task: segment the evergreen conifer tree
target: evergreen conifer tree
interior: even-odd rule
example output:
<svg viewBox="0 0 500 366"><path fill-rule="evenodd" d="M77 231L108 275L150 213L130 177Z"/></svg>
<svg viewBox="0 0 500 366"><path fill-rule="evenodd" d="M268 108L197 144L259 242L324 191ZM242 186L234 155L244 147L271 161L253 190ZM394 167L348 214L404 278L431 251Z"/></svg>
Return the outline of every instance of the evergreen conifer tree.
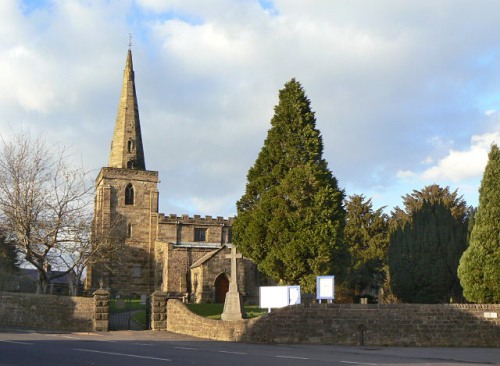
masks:
<svg viewBox="0 0 500 366"><path fill-rule="evenodd" d="M383 213L383 207L373 211L371 199L366 200L363 195L353 195L345 202L345 207L347 212L346 225L344 231L344 238L349 249L351 260L349 275L349 284L351 291L354 295L361 295L364 290L369 287L374 288L379 288L383 286L387 276L387 252L389 240L389 219L387 214Z"/></svg>
<svg viewBox="0 0 500 366"><path fill-rule="evenodd" d="M323 142L307 97L300 83L292 78L279 93L279 98L267 137L254 165L250 169L247 176L246 192L237 203L237 215L233 228L233 238L240 251L255 261L259 269L271 278L283 284L300 284L305 291L313 292L315 287L315 276L320 275L334 274L342 278L346 268L347 252L342 237L345 215L342 205L344 194L338 187L337 181L328 168L327 163L323 158Z"/></svg>
<svg viewBox="0 0 500 366"><path fill-rule="evenodd" d="M9 288L14 281L14 277L17 273L19 269L18 253L15 245L10 239L9 241L4 231L0 231L0 290Z"/></svg>
<svg viewBox="0 0 500 366"><path fill-rule="evenodd" d="M492 145L489 155L489 160L484 172L479 192L479 204L475 218L475 223L472 230L469 246L461 258L458 273L461 283L464 289L464 296L469 301L479 303L500 303L500 151L497 145Z"/></svg>
<svg viewBox="0 0 500 366"><path fill-rule="evenodd" d="M391 235L388 255L390 275L390 285L393 292L399 299L406 302L439 303L462 300L462 292L457 275L457 269L460 258L467 246L468 215L471 211L467 207L465 201L454 192L450 192L448 187L442 188L436 185L432 185L404 197L405 210L398 208L393 212L393 229Z"/></svg>

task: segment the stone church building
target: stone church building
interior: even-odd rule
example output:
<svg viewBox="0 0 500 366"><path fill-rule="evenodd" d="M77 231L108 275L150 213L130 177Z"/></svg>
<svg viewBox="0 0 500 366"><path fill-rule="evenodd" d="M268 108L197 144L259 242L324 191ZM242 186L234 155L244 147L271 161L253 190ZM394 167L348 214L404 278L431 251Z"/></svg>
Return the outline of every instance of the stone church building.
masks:
<svg viewBox="0 0 500 366"><path fill-rule="evenodd" d="M119 248L119 252L107 263L88 266L86 285L88 290L98 289L101 284L115 295L137 296L159 291L167 292L171 297L181 297L193 302L223 302L229 287L231 260L225 257L230 253L232 220L221 217L177 215L165 215L158 212L159 191L157 187L159 180L157 171L146 169L131 50L127 54L122 87L108 165L102 168L97 176L94 215L94 236L99 244L105 243L110 247ZM254 263L248 259L238 259L238 286L244 302L257 302L259 276Z"/></svg>

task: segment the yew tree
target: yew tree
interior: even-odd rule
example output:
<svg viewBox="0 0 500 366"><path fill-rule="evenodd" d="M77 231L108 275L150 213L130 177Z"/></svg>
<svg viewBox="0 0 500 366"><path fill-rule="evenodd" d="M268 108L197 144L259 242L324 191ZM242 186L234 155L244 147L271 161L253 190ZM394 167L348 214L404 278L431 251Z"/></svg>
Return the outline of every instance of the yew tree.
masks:
<svg viewBox="0 0 500 366"><path fill-rule="evenodd" d="M475 217L474 225L472 229L469 246L461 258L458 273L464 292L465 298L469 301L479 303L500 303L500 150L497 145L492 145L489 155L489 160L485 169L479 191L479 203Z"/></svg>
<svg viewBox="0 0 500 366"><path fill-rule="evenodd" d="M281 284L300 284L306 292L314 292L316 275L334 274L341 279L345 273L348 254L342 238L345 216L345 212L342 205L344 195L323 157L323 142L320 132L316 127L316 120L309 101L300 83L292 78L279 93L279 98L267 137L254 165L249 169L245 193L237 203L237 214L233 229L235 243L241 252L255 261L260 271Z"/></svg>
<svg viewBox="0 0 500 366"><path fill-rule="evenodd" d="M19 268L18 255L16 247L14 242L9 238L4 229L0 229L0 291L11 287L10 285L14 282L14 278L17 273Z"/></svg>
<svg viewBox="0 0 500 366"><path fill-rule="evenodd" d="M387 251L389 243L389 216L383 212L383 207L376 210L373 209L371 199L367 199L362 195L351 195L345 202L345 207L347 212L346 225L344 231L344 239L349 248L350 256L349 281L348 285L354 295L361 295L366 290L376 289L383 286L387 277Z"/></svg>
<svg viewBox="0 0 500 366"><path fill-rule="evenodd" d="M468 216L470 211L462 197L457 195L457 191L451 192L448 187L442 188L437 185L431 185L404 197L405 210L398 208L393 212L393 229L391 233L388 256L390 273L390 285L393 292L399 299L405 302L430 303L443 303L462 300L462 289L458 281L457 272L459 260L467 245Z"/></svg>

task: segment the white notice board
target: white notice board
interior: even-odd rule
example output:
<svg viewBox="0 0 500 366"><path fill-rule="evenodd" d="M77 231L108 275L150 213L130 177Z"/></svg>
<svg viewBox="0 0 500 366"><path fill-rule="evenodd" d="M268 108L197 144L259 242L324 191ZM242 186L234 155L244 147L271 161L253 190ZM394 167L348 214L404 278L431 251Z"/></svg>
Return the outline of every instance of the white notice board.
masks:
<svg viewBox="0 0 500 366"><path fill-rule="evenodd" d="M301 304L301 299L300 286L261 286L259 290L260 294L260 299L259 304L260 308L279 308L284 307L290 305Z"/></svg>
<svg viewBox="0 0 500 366"><path fill-rule="evenodd" d="M334 298L334 276L317 276L316 287L316 298L319 300L325 299L329 300L333 300Z"/></svg>

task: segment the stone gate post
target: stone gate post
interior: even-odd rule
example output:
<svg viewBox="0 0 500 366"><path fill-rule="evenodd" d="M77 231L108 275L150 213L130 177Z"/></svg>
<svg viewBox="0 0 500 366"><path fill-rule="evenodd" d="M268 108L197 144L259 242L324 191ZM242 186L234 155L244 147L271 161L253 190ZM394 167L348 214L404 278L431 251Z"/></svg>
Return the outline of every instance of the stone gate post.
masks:
<svg viewBox="0 0 500 366"><path fill-rule="evenodd" d="M109 331L109 307L110 295L109 291L105 290L101 288L93 293L94 299L95 308L94 319L94 331Z"/></svg>
<svg viewBox="0 0 500 366"><path fill-rule="evenodd" d="M165 292L155 291L151 296L151 330L167 330L167 306L168 294Z"/></svg>

